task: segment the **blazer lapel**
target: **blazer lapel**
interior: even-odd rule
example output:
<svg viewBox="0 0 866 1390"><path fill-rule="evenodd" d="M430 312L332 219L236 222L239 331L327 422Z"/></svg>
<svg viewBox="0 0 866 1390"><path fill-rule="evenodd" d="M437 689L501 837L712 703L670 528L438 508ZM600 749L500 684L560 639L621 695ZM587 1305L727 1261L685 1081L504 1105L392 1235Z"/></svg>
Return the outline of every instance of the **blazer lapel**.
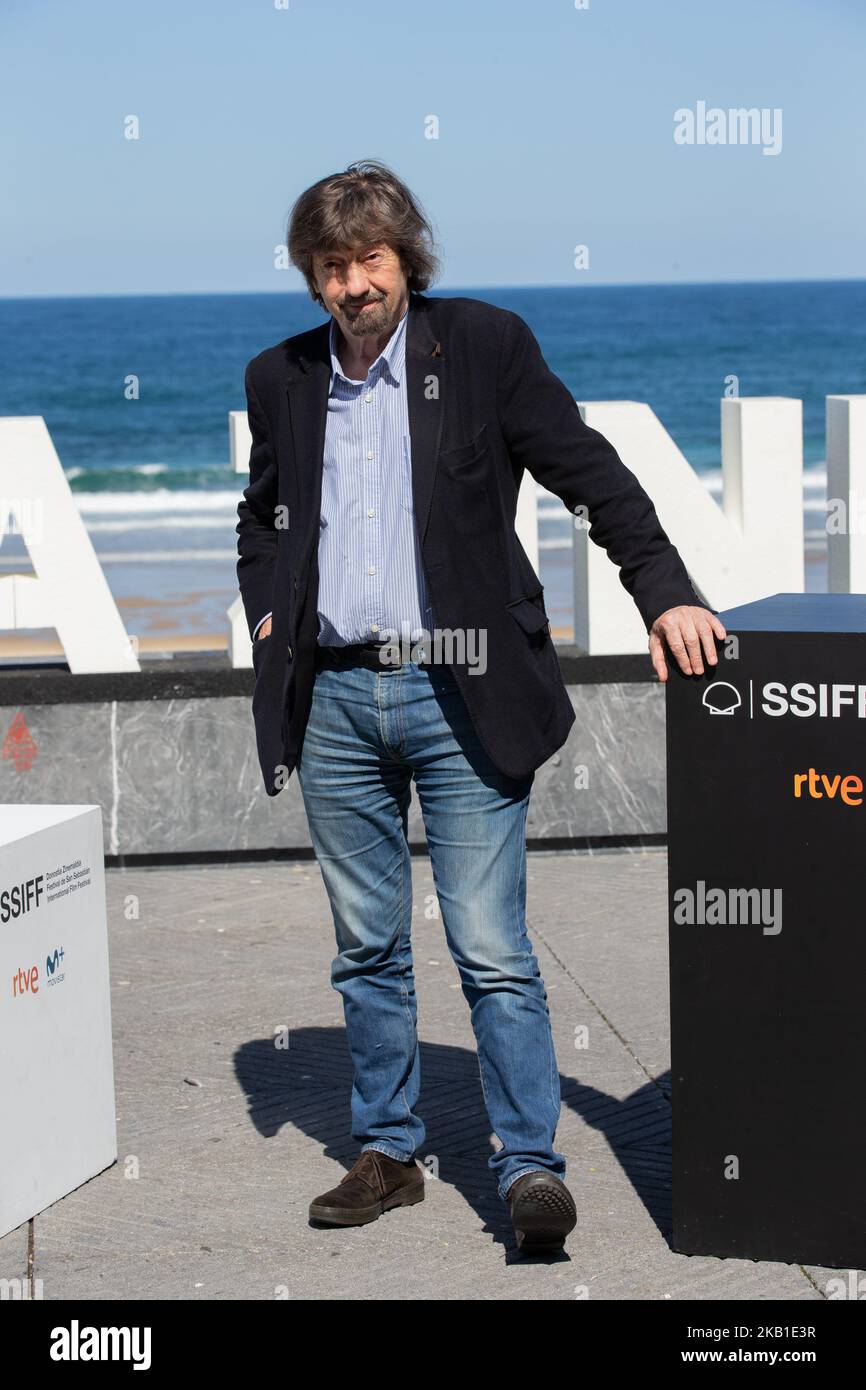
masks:
<svg viewBox="0 0 866 1390"><path fill-rule="evenodd" d="M443 344L437 340L430 320L432 305L430 301L413 294L410 300L406 345L406 380L416 526L419 543L423 543L428 523L442 430L446 366Z"/></svg>
<svg viewBox="0 0 866 1390"><path fill-rule="evenodd" d="M287 387L294 458L294 476L296 481L295 516L302 531L297 554L299 559L306 554L308 546L318 539L321 498L322 470L330 379L329 319L316 330L314 347L290 361ZM289 526L294 524L290 515Z"/></svg>

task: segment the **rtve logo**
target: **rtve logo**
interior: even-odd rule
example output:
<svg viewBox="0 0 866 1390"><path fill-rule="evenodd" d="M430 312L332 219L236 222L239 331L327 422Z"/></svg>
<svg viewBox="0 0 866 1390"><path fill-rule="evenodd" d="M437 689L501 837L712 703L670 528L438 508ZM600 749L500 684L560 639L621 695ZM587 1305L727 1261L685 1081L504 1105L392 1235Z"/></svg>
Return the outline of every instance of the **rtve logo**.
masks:
<svg viewBox="0 0 866 1390"><path fill-rule="evenodd" d="M817 800L826 799L830 800L839 799L848 805L857 806L862 804L863 781L859 776L852 774L844 775L837 773L830 777L824 773L819 773L811 766L807 773L795 773L793 779L794 798L800 799L805 796Z"/></svg>
<svg viewBox="0 0 866 1390"><path fill-rule="evenodd" d="M22 997L27 994L36 995L39 991L39 975L38 966L34 964L29 970L20 969L12 976L12 992L13 998Z"/></svg>

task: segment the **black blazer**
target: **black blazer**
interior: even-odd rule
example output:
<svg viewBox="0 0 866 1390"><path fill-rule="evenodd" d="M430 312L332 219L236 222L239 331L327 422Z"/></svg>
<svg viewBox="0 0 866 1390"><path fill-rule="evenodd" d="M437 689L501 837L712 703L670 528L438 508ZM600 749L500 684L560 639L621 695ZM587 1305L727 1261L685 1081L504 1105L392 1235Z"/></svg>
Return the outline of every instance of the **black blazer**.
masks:
<svg viewBox="0 0 866 1390"><path fill-rule="evenodd" d="M499 770L518 778L536 769L562 745L575 718L549 629L542 588L513 527L523 468L573 510L584 503L592 540L605 548L648 628L662 612L681 603L710 607L696 594L679 554L662 528L651 500L606 438L586 425L568 388L548 369L532 332L519 315L471 298L430 297L411 293L406 330L406 370L415 520L435 623L442 629L486 629L486 671L472 674L464 664L451 666L482 744ZM238 580L250 634L263 616L272 611L272 634L252 644L256 681L252 704L262 774L268 795L279 794L297 762L310 706L317 644L318 545L322 468L330 370L329 321L267 349L248 362L245 381L251 435L250 482L238 507Z"/></svg>

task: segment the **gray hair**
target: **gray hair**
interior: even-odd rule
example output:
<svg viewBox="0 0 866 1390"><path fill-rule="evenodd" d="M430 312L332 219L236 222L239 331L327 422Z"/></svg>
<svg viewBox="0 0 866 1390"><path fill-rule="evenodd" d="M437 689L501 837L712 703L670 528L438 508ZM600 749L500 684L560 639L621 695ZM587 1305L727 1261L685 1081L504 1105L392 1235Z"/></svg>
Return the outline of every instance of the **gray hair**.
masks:
<svg viewBox="0 0 866 1390"><path fill-rule="evenodd" d="M405 184L380 161L365 160L351 163L345 171L327 176L305 190L296 200L289 215L286 241L291 262L304 274L312 299L322 304L313 273L313 255L345 247L386 243L398 253L410 290L425 291L438 272L439 262L435 253L432 227L419 203Z"/></svg>

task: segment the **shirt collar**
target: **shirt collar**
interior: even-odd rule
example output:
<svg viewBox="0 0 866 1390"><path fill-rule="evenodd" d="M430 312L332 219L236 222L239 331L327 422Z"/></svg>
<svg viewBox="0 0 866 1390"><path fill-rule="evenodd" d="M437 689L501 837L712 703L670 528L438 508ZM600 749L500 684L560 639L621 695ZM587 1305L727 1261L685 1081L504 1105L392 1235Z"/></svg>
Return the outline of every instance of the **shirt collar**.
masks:
<svg viewBox="0 0 866 1390"><path fill-rule="evenodd" d="M368 374L368 379L378 369L387 369L395 385L401 384L405 361L405 347L406 325L409 311L408 306L383 350L371 365ZM329 340L331 367L330 390L333 390L335 374L339 374L345 380L351 382L341 367L337 353L337 320L332 316L330 325Z"/></svg>

